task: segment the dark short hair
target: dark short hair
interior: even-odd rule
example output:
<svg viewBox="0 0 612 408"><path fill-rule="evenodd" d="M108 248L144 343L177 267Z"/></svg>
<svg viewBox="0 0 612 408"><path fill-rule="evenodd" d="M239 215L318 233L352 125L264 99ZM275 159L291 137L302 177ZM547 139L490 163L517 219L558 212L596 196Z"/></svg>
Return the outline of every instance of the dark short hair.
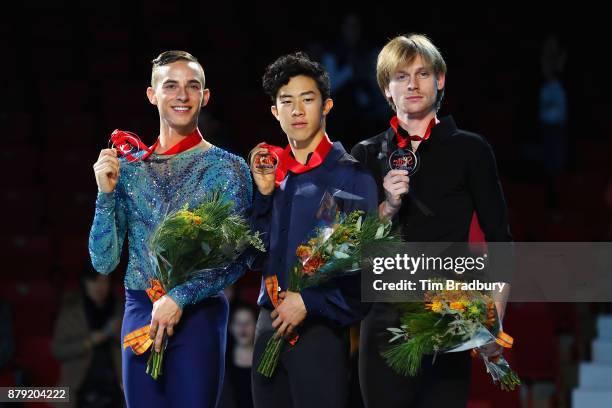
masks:
<svg viewBox="0 0 612 408"><path fill-rule="evenodd" d="M329 99L331 93L329 76L320 63L312 60L303 52L297 52L292 54L288 54L280 57L267 67L262 79L262 83L264 91L271 99L273 104L275 104L277 95L280 88L288 83L291 78L302 75L312 78L316 83L323 100Z"/></svg>
<svg viewBox="0 0 612 408"><path fill-rule="evenodd" d="M151 61L154 68L160 66L167 65L174 62L179 61L188 61L195 62L199 64L199 60L189 53L185 51L175 50L171 50L169 51L164 51Z"/></svg>
<svg viewBox="0 0 612 408"><path fill-rule="evenodd" d="M197 63L200 67L202 71L203 76L205 76L203 67L199 62L196 57L185 51L177 50L172 50L168 51L164 51L151 61L152 65L152 69L151 84L154 85L155 69L161 66L164 66L173 63L177 61L186 61L193 62Z"/></svg>

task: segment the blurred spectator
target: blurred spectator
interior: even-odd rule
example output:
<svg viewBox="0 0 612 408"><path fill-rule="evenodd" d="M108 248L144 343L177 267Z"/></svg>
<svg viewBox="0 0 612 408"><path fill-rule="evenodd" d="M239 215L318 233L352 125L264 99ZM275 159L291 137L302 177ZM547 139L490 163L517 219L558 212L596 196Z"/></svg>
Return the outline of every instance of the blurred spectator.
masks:
<svg viewBox="0 0 612 408"><path fill-rule="evenodd" d="M230 321L229 329L228 346L226 356L226 367L223 393L220 408L252 408L253 404L251 390L251 369L253 362L253 344L255 335L256 319L256 313L254 307L248 304L242 303L237 303L232 306L232 315Z"/></svg>
<svg viewBox="0 0 612 408"><path fill-rule="evenodd" d="M544 42L541 49L540 63L543 80L539 92L539 136L537 141L526 148L527 158L540 164L550 182L549 201L550 208L556 208L557 202L554 186L554 178L562 173L565 169L567 164L568 148L567 113L567 101L566 90L560 79L566 63L567 55L556 36L550 34Z"/></svg>
<svg viewBox="0 0 612 408"><path fill-rule="evenodd" d="M542 159L548 173L552 175L558 174L565 169L567 158L567 100L565 88L560 80L567 58L566 52L561 46L558 40L554 35L550 35L543 44L541 58L541 63L543 82L540 88L539 107L540 136L547 153Z"/></svg>
<svg viewBox="0 0 612 408"><path fill-rule="evenodd" d="M120 387L121 381L121 360L120 339L122 307L110 290L110 280L108 276L98 274L89 264L84 268L81 280L82 293L69 293L64 297L55 328L52 344L52 352L61 365L61 376L59 386L70 386L72 406L87 408L94 407L122 407L123 397Z"/></svg>
<svg viewBox="0 0 612 408"><path fill-rule="evenodd" d="M378 89L375 77L376 50L363 34L363 29L360 17L355 14L347 14L343 20L338 41L322 51L321 61L330 76L332 96L335 102L332 114L334 118L329 124L331 134L338 134L334 137L340 138L349 146L358 141L364 134L375 133L374 129L368 133L369 128L375 129L377 125L376 119L385 120L388 114L386 105Z"/></svg>

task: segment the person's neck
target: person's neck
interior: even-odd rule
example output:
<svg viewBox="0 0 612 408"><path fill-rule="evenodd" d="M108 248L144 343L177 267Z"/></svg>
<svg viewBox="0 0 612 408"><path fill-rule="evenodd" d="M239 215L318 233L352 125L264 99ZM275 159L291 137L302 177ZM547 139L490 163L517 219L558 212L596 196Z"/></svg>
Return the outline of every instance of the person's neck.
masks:
<svg viewBox="0 0 612 408"><path fill-rule="evenodd" d="M236 344L234 349L233 356L233 360L235 365L243 368L250 367L252 364L252 355L255 348L251 345L244 345Z"/></svg>
<svg viewBox="0 0 612 408"><path fill-rule="evenodd" d="M321 128L314 136L308 139L303 141L299 141L289 138L288 139L292 151L295 158L299 163L306 164L307 159L309 154L315 151L317 147L321 141L325 136L325 129Z"/></svg>
<svg viewBox="0 0 612 408"><path fill-rule="evenodd" d="M432 110L425 114L416 115L412 115L405 113L398 112L397 116L398 118L399 124L403 129L407 131L409 135L413 135L424 136L430 122L436 115L436 110Z"/></svg>
<svg viewBox="0 0 612 408"><path fill-rule="evenodd" d="M166 125L162 124L160 128L159 142L156 151L158 153L164 152L168 150L183 140L193 132L197 127L197 123L195 126L191 126L183 128L172 128Z"/></svg>

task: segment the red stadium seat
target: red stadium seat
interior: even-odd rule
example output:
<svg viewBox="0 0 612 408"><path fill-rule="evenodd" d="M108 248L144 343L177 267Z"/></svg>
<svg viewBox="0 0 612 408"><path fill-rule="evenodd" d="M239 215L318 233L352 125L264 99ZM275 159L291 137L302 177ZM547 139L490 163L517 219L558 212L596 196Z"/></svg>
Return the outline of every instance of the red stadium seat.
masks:
<svg viewBox="0 0 612 408"><path fill-rule="evenodd" d="M0 238L0 247L6 252L3 261L3 277L7 282L24 281L35 279L45 280L49 278L52 265L52 255L48 237L41 235L2 235Z"/></svg>
<svg viewBox="0 0 612 408"><path fill-rule="evenodd" d="M26 281L24 282L6 283L0 287L0 296L8 301L12 309L14 336L17 340L27 337L51 335L59 305L59 296L56 287L45 281Z"/></svg>

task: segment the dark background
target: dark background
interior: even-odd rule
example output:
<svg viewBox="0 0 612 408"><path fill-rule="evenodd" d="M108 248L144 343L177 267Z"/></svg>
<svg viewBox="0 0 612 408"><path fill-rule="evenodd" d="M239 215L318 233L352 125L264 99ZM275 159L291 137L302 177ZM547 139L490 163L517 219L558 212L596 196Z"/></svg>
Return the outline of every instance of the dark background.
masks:
<svg viewBox="0 0 612 408"><path fill-rule="evenodd" d="M105 148L111 131L116 128L134 131L147 143L154 143L158 128L158 113L144 95L150 80L150 61L165 49L182 49L193 53L203 65L212 97L199 122L207 140L244 157L261 140L283 145L287 142L269 111L270 102L260 88L265 66L283 53L305 50L318 59L325 50L337 49L344 18L353 13L361 23L361 45L375 51L395 35L411 32L426 33L440 49L448 65L446 96L439 115L453 114L459 127L485 135L494 148L509 209L512 233L517 241L609 241L611 235L610 220L611 136L606 16L591 10L488 6L478 7L376 2L353 9L339 3L314 2L293 4L225 1L108 1L100 2L54 1L20 1L0 13L1 73L0 121L2 186L0 244L2 251L3 296L12 306L15 352L5 371L6 383L52 385L57 379L57 367L46 348L63 291L78 288L78 276L87 259L87 236L93 213L96 189L92 167L100 149ZM522 400L537 398L535 384L553 384L547 400L563 405L576 383L576 363L589 358L595 315L608 307L598 304L511 305L507 331L521 339L512 353L517 370L527 383ZM548 175L541 164L524 159L521 146L538 139L538 96L541 83L540 54L543 41L553 33L567 53L567 63L560 77L568 98L568 157L562 170ZM342 141L348 151L356 142L386 129L391 113L377 89L372 103L378 113L367 119L341 94L328 120L330 138ZM237 286L239 296L253 303L260 277L249 273ZM496 392L487 392L474 390L474 401L491 401ZM121 289L123 263L113 277L118 294ZM512 398L509 406L519 403L516 392ZM568 347L560 339L571 336Z"/></svg>

